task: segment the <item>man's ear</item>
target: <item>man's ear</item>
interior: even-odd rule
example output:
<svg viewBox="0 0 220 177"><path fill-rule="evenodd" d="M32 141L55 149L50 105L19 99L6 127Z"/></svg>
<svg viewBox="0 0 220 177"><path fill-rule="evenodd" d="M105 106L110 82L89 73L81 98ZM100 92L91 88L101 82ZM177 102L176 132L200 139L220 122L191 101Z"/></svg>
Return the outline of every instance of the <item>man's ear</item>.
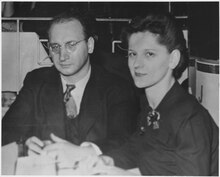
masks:
<svg viewBox="0 0 220 177"><path fill-rule="evenodd" d="M93 37L89 37L88 40L87 44L88 46L88 53L91 54L93 53L94 49L95 42Z"/></svg>
<svg viewBox="0 0 220 177"><path fill-rule="evenodd" d="M171 54L169 66L171 69L175 69L175 68L178 64L180 60L180 55L181 57L180 51L177 49L176 49L172 51Z"/></svg>

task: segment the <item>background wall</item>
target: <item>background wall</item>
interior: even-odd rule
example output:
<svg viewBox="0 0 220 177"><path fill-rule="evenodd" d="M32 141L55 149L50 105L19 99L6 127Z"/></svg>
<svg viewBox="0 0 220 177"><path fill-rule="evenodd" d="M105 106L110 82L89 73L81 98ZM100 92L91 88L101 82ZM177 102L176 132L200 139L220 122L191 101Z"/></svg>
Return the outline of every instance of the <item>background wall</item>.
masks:
<svg viewBox="0 0 220 177"><path fill-rule="evenodd" d="M159 11L166 12L171 11L176 16L181 18L177 18L183 29L189 30L189 42L190 54L193 56L208 58L216 60L219 59L219 2L206 2L201 2L128 2L15 2L14 6L15 10L13 17L52 17L72 7L76 7L80 9L88 9L94 12L96 18L133 18L136 16L143 16L150 12ZM99 22L99 42L102 47L111 52L111 41L120 39L119 38L120 31L125 22ZM40 36L40 38L46 38L46 30L48 22L36 21L29 21L24 23L23 27L23 31L36 31Z"/></svg>

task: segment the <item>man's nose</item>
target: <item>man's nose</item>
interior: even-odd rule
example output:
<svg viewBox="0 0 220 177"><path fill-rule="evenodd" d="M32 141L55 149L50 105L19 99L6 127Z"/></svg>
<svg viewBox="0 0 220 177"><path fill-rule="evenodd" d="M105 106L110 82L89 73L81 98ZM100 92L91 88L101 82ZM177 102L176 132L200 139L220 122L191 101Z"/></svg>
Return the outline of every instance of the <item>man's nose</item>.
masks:
<svg viewBox="0 0 220 177"><path fill-rule="evenodd" d="M69 59L69 54L65 47L61 47L60 50L60 61L64 61L68 59Z"/></svg>

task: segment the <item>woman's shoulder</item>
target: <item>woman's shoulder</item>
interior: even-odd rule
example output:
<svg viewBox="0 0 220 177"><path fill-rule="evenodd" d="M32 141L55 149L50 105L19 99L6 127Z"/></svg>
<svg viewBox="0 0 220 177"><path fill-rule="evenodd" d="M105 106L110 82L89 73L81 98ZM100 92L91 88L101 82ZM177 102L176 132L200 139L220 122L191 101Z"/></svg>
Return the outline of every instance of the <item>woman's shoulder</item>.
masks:
<svg viewBox="0 0 220 177"><path fill-rule="evenodd" d="M173 90L171 98L172 97L174 97L170 100L173 100L171 105L169 105L173 107L172 111L178 111L180 113L185 115L189 115L197 113L202 113L207 112L206 108L203 107L199 102L195 96L189 93L178 84L177 84L175 85L176 89Z"/></svg>
<svg viewBox="0 0 220 177"><path fill-rule="evenodd" d="M180 88L178 95L175 100L174 100L170 106L172 107L171 112L170 110L169 116L173 118L170 119L172 125L178 129L181 126L185 125L189 123L193 125L196 124L205 125L203 126L211 125L213 121L213 119L206 108L201 104L199 102L196 97L188 93L184 90L181 90Z"/></svg>
<svg viewBox="0 0 220 177"><path fill-rule="evenodd" d="M181 111L184 115L188 115L189 117L193 117L193 115L199 115L197 114L206 115L208 112L208 110L200 103L199 102L195 96L188 93L186 93L181 96L175 105L177 109L177 110Z"/></svg>

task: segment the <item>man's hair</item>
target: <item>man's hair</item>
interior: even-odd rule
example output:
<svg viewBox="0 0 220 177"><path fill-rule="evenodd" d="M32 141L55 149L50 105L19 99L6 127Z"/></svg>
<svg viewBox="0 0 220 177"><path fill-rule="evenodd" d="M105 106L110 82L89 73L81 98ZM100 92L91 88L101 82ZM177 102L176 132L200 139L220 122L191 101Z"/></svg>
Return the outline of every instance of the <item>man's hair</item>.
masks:
<svg viewBox="0 0 220 177"><path fill-rule="evenodd" d="M90 37L94 37L96 35L95 24L96 22L94 17L92 13L92 12L80 10L75 8L72 8L62 13L57 16L55 16L49 24L48 35L49 35L50 30L53 25L56 24L63 23L75 20L78 20L81 24L83 28L83 32L86 40L87 39Z"/></svg>
<svg viewBox="0 0 220 177"><path fill-rule="evenodd" d="M125 47L128 47L128 41L130 37L133 33L144 32L148 31L155 34L158 34L158 42L162 45L166 46L166 47L170 53L171 52L176 49L180 51L181 55L179 63L173 71L173 76L177 79L181 77L182 73L186 68L188 63L188 55L186 47L186 41L184 37L183 33L181 29L178 25L174 17L169 13L164 14L160 13L161 14L157 13L158 14L150 14L148 15L144 18L136 17L138 18L133 19L129 25L123 29L121 36L123 44L125 44Z"/></svg>

